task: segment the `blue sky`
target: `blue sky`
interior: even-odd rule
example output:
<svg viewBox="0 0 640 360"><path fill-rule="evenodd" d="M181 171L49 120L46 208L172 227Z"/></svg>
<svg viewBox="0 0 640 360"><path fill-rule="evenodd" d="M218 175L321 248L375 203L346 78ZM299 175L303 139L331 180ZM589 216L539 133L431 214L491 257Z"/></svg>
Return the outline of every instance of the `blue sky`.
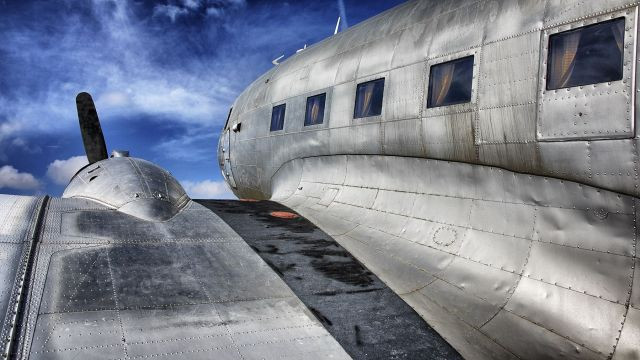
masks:
<svg viewBox="0 0 640 360"><path fill-rule="evenodd" d="M147 159L171 171L193 197L217 198L230 196L216 163L216 144L230 105L238 94L257 77L272 67L271 60L283 54L288 57L305 44L311 45L332 34L340 9L340 1L152 0L89 0L45 1L0 0L0 193L32 195L46 193L57 197L61 194L69 178L85 161L75 106L75 94L86 90L93 95L101 121L108 149L129 149L132 156ZM398 0L372 1L343 0L347 23L351 26L402 2Z"/></svg>

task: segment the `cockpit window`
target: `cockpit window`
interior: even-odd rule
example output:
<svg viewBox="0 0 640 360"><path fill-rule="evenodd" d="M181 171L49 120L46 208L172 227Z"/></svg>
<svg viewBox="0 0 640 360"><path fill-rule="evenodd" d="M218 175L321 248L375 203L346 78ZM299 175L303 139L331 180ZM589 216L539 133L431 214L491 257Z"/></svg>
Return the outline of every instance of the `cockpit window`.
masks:
<svg viewBox="0 0 640 360"><path fill-rule="evenodd" d="M280 104L282 105L275 106L273 107L272 114L271 122L270 131L275 131L282 130L284 126L285 112L286 104Z"/></svg>
<svg viewBox="0 0 640 360"><path fill-rule="evenodd" d="M233 107L229 110L228 114L223 130L226 130L228 126L229 121L232 113Z"/></svg>
<svg viewBox="0 0 640 360"><path fill-rule="evenodd" d="M360 118L380 115L382 112L382 107L384 88L384 78L362 83L357 85L355 106L354 113L354 118Z"/></svg>
<svg viewBox="0 0 640 360"><path fill-rule="evenodd" d="M305 117L304 126L314 125L323 123L324 111L325 107L326 93L321 94L313 96L307 98L306 110Z"/></svg>
<svg viewBox="0 0 640 360"><path fill-rule="evenodd" d="M473 73L474 55L435 65L431 66L429 78L429 93L426 107L431 108L470 102L471 100L473 77Z"/></svg>
<svg viewBox="0 0 640 360"><path fill-rule="evenodd" d="M551 90L600 83L621 80L623 75L623 66L624 34L625 18L620 18L564 32L550 36L547 66L547 90Z"/></svg>

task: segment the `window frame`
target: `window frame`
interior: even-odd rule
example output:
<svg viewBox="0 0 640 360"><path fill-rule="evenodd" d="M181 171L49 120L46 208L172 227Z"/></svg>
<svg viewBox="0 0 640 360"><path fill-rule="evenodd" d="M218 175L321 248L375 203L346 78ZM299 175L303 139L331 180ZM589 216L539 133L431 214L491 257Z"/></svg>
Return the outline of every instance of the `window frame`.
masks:
<svg viewBox="0 0 640 360"><path fill-rule="evenodd" d="M285 127L286 125L286 121L287 109L286 102L281 102L283 103L277 103L273 105L271 110L271 115L269 125L269 133L271 134L275 133L284 132ZM284 113L283 117L282 128L281 129L273 130L271 129L271 125L273 120L273 116L274 110L278 107L284 107Z"/></svg>
<svg viewBox="0 0 640 360"><path fill-rule="evenodd" d="M321 126L325 123L327 112L327 106L328 102L327 97L327 91L316 94L310 95L305 97L304 115L303 124L303 128L311 128ZM309 103L309 99L314 98L320 96L324 96L322 116L321 122L319 123L307 124L307 116Z"/></svg>
<svg viewBox="0 0 640 360"><path fill-rule="evenodd" d="M552 52L550 51L551 41L553 37L560 36L567 33L595 27L602 24L611 23L616 21L623 20L625 31L627 24L626 25L627 18L622 16L611 19L582 26L554 33L548 35L546 44L547 50L546 57L547 55L546 63L547 65L545 73L546 80L544 85L546 91L555 90L559 90L576 87L583 86L621 81L624 77L624 66L625 58L624 47L622 52L621 67L622 73L620 79L610 80L593 83L580 84L571 86L563 86L554 88L550 88L549 77L550 68L549 67Z"/></svg>
<svg viewBox="0 0 640 360"><path fill-rule="evenodd" d="M436 64L432 64L429 68L428 80L427 87L427 94L426 98L427 104L427 108L433 108L458 105L472 102L471 101L473 96L472 90L473 90L474 65L476 60L474 55L468 55L466 56L450 60ZM431 98L431 94L432 76L433 68L454 62L459 62L463 60L471 58L473 61L471 66L472 70L471 84L471 91L469 95L469 100L468 100L441 105L429 106L429 101Z"/></svg>
<svg viewBox="0 0 640 360"><path fill-rule="evenodd" d="M635 107L638 73L633 69L636 62L637 32L637 8L631 8L551 27L542 30L539 57L536 132L536 140L541 141L570 141L627 138L634 137L637 118ZM547 80L550 37L556 34L613 20L625 17L625 23L622 80L547 90ZM598 117L594 114L605 108L612 110L606 117L612 121L593 121L588 115ZM619 96L625 96L626 100L622 102ZM580 117L573 116L583 114L588 116ZM611 102L616 102L616 106L611 106Z"/></svg>
<svg viewBox="0 0 640 360"><path fill-rule="evenodd" d="M387 92L387 82L388 72L383 74L378 74L374 76L370 76L358 79L356 79L355 83L353 103L352 120L357 122L366 119L370 119L377 120L381 119L384 115L386 92ZM356 112L358 96L358 90L359 86L369 83L378 81L382 80L383 84L380 114L373 115L367 116L356 116Z"/></svg>
<svg viewBox="0 0 640 360"><path fill-rule="evenodd" d="M479 68L479 57L480 47L479 47L431 59L426 61L425 65L423 87L423 95L421 100L422 106L422 117L429 117L447 115L458 113L476 111L477 105ZM469 102L433 107L428 107L428 102L431 68L432 67L455 60L465 58L473 55L474 60L473 65L473 69L471 93L471 98Z"/></svg>

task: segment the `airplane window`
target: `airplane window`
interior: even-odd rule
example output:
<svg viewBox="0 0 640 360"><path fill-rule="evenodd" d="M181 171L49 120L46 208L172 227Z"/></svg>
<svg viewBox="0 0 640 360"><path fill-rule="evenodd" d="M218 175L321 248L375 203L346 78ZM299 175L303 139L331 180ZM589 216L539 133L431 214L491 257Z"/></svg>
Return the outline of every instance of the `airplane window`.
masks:
<svg viewBox="0 0 640 360"><path fill-rule="evenodd" d="M354 118L360 118L380 115L382 111L382 104L384 88L384 78L358 84L356 92L356 99L354 113Z"/></svg>
<svg viewBox="0 0 640 360"><path fill-rule="evenodd" d="M324 93L319 95L313 96L307 98L306 111L305 117L304 126L319 124L323 123L324 112L326 96L326 93Z"/></svg>
<svg viewBox="0 0 640 360"><path fill-rule="evenodd" d="M466 57L435 65L431 66L429 78L429 94L426 107L430 108L457 104L471 102L474 56Z"/></svg>
<svg viewBox="0 0 640 360"><path fill-rule="evenodd" d="M549 39L549 49L547 65L547 90L557 89L620 80L622 79L623 73L624 28L625 22L624 17L552 35Z"/></svg>
<svg viewBox="0 0 640 360"><path fill-rule="evenodd" d="M284 126L285 112L286 104L283 104L273 107L272 114L271 122L270 131L275 131L282 130Z"/></svg>

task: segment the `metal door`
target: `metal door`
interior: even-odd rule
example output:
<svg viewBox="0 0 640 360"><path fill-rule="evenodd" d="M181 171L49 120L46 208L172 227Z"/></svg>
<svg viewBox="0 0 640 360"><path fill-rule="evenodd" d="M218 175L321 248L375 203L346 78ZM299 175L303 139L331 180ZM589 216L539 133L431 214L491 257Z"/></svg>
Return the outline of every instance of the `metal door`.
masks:
<svg viewBox="0 0 640 360"><path fill-rule="evenodd" d="M220 144L222 156L223 165L222 167L223 171L223 175L231 187L236 188L236 183L234 179L230 161L230 147L231 149L230 131L227 129L224 133L222 140Z"/></svg>

